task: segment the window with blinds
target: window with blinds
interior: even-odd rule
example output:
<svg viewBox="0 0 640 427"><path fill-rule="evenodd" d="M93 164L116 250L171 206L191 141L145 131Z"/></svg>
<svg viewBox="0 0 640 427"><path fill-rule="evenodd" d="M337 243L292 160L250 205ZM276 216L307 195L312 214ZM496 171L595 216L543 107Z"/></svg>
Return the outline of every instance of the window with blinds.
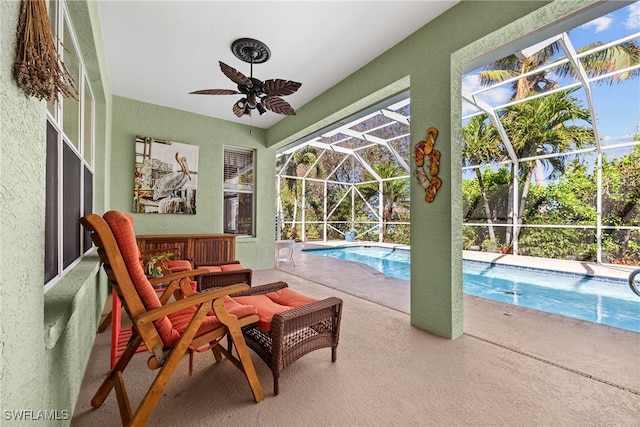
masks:
<svg viewBox="0 0 640 427"><path fill-rule="evenodd" d="M254 179L254 150L231 147L224 147L224 154L223 202L224 210L224 232L244 236L254 236Z"/></svg>

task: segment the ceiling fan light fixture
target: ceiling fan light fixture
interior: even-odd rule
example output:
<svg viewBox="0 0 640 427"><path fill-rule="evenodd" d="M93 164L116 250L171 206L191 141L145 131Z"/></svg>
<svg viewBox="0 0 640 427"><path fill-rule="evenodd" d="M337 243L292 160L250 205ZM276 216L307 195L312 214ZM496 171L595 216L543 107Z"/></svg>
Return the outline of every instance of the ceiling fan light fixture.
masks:
<svg viewBox="0 0 640 427"><path fill-rule="evenodd" d="M252 109L256 108L257 103L256 96L253 92L248 99L247 103L248 107Z"/></svg>
<svg viewBox="0 0 640 427"><path fill-rule="evenodd" d="M289 115L295 115L294 109L281 96L293 94L301 87L301 83L280 79L273 79L261 81L253 77L253 65L266 62L270 58L271 52L265 44L257 40L249 38L241 38L232 43L231 50L238 59L251 64L250 78L219 60L220 68L224 75L237 85L237 90L221 89L209 89L190 92L192 94L223 95L243 94L247 96L242 98L233 105L232 111L238 117L245 115L251 116L251 110L257 109L261 116L268 110L278 114Z"/></svg>
<svg viewBox="0 0 640 427"><path fill-rule="evenodd" d="M247 98L242 98L238 101L237 101L235 105L240 109L244 109L247 102Z"/></svg>

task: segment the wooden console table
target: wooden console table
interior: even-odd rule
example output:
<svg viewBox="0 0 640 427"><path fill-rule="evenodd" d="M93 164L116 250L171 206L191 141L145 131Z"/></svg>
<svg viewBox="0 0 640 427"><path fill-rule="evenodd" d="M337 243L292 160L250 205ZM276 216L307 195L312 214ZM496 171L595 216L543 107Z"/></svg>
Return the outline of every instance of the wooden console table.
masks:
<svg viewBox="0 0 640 427"><path fill-rule="evenodd" d="M221 263L235 260L235 242L236 236L232 234L167 234L163 235L138 235L136 240L141 251L145 251L170 248L175 248L180 251L182 258L192 260L194 265L203 265L213 263Z"/></svg>

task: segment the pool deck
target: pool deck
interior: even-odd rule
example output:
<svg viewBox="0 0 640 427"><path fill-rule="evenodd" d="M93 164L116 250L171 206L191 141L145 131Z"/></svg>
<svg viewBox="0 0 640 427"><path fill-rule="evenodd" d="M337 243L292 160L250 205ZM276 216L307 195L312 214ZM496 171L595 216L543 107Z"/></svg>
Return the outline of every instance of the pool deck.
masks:
<svg viewBox="0 0 640 427"><path fill-rule="evenodd" d="M513 351L582 372L602 372L602 378L607 378L616 384L629 383L629 379L640 387L640 334L634 332L544 312L465 294L464 299L464 334ZM328 287L406 314L410 314L410 282L403 280L391 278L364 264L315 255L307 249L348 246L379 246L410 249L407 245L381 244L374 242L357 242L331 241L322 242L296 243L294 256L296 265L281 262L277 269L290 275ZM631 272L638 268L633 266L601 265L583 262L543 259L531 257L464 251L464 259L533 268L542 268L571 273L607 277L627 280ZM628 377L621 371L615 374L610 370L612 363L627 367L635 373ZM611 351L620 351L623 361L608 360Z"/></svg>
<svg viewBox="0 0 640 427"><path fill-rule="evenodd" d="M267 367L255 354L251 354L265 394L264 402L256 405L241 374L227 361L214 363L211 354L196 355L194 377L188 377L188 358L183 359L147 425L196 426L399 426L639 426L640 400L640 334L471 296L464 295L464 334L452 341L413 327L409 314L409 282L390 278L361 264L314 255L300 249L319 245L296 243L294 256L296 265L283 261L278 268L253 271L253 286L280 280L286 281L291 288L317 298L336 296L344 300L343 316L337 362L331 363L328 349L309 353L282 372L279 396L273 396L271 375ZM91 409L90 399L107 372L109 361L109 333L97 334L71 424L76 427L118 424L118 408L112 392L102 408ZM126 373L127 390L134 401L141 399L154 373L146 368L147 354L135 357ZM486 254L486 261L506 261L509 256ZM599 275L600 269L587 264L582 268ZM623 275L624 268L612 270ZM105 315L111 306L107 301Z"/></svg>

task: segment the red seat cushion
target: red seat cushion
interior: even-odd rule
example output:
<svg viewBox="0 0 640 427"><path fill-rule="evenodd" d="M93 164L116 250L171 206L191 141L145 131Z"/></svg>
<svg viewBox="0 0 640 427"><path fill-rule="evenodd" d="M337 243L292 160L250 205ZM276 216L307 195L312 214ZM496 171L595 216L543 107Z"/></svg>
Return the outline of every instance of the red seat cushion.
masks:
<svg viewBox="0 0 640 427"><path fill-rule="evenodd" d="M283 289L262 295L257 295L234 297L236 301L242 304L251 305L256 308L259 319L257 326L262 330L266 332L271 332L273 316L278 313L309 304L318 301L317 299L300 294L288 288Z"/></svg>
<svg viewBox="0 0 640 427"><path fill-rule="evenodd" d="M225 265L221 265L220 267L222 271L232 271L243 270L247 268L240 264L223 264Z"/></svg>
<svg viewBox="0 0 640 427"><path fill-rule="evenodd" d="M192 268L191 263L187 260L167 260L164 262L167 268L173 273L191 270Z"/></svg>
<svg viewBox="0 0 640 427"><path fill-rule="evenodd" d="M223 301L226 309L229 314L234 315L239 318L242 318L250 315L257 314L256 308L250 305L243 305L227 296L223 296ZM195 306L172 314L168 316L174 328L178 333L182 334L188 325L197 309ZM213 312L212 310L206 316L196 334L196 337L219 327L222 325Z"/></svg>
<svg viewBox="0 0 640 427"><path fill-rule="evenodd" d="M220 272L223 270L219 267L221 266L210 266L203 265L197 267L200 268L208 269L210 273Z"/></svg>

